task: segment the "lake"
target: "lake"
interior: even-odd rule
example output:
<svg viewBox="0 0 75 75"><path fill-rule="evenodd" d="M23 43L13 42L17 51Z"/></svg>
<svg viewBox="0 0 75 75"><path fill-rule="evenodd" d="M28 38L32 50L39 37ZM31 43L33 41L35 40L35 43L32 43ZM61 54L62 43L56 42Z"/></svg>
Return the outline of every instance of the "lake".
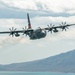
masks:
<svg viewBox="0 0 75 75"><path fill-rule="evenodd" d="M75 73L63 73L51 72L0 72L0 75L75 75Z"/></svg>

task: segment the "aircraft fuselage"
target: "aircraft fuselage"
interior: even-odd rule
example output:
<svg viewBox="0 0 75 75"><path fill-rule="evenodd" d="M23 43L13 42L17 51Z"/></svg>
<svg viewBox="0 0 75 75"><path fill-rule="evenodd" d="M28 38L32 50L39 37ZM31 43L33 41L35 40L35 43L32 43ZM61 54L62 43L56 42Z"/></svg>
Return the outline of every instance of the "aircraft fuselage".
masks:
<svg viewBox="0 0 75 75"><path fill-rule="evenodd" d="M33 30L33 32L29 32L28 35L30 38L30 39L35 40L36 39L40 39L46 37L46 31L45 30L37 29L38 30Z"/></svg>

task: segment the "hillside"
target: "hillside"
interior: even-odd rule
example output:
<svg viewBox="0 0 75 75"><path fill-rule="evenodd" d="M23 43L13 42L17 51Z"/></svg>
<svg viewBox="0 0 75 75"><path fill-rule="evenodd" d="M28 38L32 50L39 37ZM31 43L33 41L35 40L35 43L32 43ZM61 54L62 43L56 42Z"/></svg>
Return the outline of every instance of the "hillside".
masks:
<svg viewBox="0 0 75 75"><path fill-rule="evenodd" d="M0 68L1 72L2 70L5 71L45 71L58 72L71 72L75 73L75 59L74 61L75 57L75 50L71 51L70 51L66 53L62 53L62 54L50 57L45 59L39 60L28 62L22 63L18 63L7 65L1 65Z"/></svg>

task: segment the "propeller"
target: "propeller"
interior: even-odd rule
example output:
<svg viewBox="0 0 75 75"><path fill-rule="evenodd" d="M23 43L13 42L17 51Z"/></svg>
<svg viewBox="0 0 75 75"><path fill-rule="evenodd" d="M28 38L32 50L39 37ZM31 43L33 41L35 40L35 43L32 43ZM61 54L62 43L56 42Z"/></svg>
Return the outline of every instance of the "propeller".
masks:
<svg viewBox="0 0 75 75"><path fill-rule="evenodd" d="M61 26L63 32L65 30L66 32L66 29L69 29L66 22L61 22L60 26Z"/></svg>
<svg viewBox="0 0 75 75"><path fill-rule="evenodd" d="M13 35L11 36L13 37L17 28L11 27L13 28L9 28L10 32L9 36Z"/></svg>
<svg viewBox="0 0 75 75"><path fill-rule="evenodd" d="M25 33L27 37L28 33L26 32L27 28L26 25L23 29L22 27L23 31L23 36Z"/></svg>
<svg viewBox="0 0 75 75"><path fill-rule="evenodd" d="M51 34L53 30L55 25L54 26L51 22L51 24L46 26L48 26L48 32L51 32Z"/></svg>

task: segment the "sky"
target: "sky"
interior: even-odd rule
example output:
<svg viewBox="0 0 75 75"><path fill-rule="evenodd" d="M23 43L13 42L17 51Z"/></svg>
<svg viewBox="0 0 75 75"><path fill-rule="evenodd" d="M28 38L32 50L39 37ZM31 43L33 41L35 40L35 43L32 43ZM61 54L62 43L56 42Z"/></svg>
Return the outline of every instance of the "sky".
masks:
<svg viewBox="0 0 75 75"><path fill-rule="evenodd" d="M27 13L29 13L32 27L34 28L32 29L37 29L39 27L43 28L50 24L51 23L56 26L61 24L61 22L67 22L67 24L75 24L75 0L59 0L61 1L55 0L23 0L0 0L0 31L8 31L10 30L8 29L13 27L18 29L16 30L19 30L28 25L27 20ZM42 39L36 40L30 40L29 37L21 34L21 36L19 37L13 37L13 38L7 34L0 34L0 64L5 64L18 63L30 61L37 60L45 58L56 55L62 53L66 53L64 52L70 51L75 49L75 26L71 26L66 32L64 30L63 33L60 29L58 33L54 33L52 34L49 32L48 32L46 37Z"/></svg>

